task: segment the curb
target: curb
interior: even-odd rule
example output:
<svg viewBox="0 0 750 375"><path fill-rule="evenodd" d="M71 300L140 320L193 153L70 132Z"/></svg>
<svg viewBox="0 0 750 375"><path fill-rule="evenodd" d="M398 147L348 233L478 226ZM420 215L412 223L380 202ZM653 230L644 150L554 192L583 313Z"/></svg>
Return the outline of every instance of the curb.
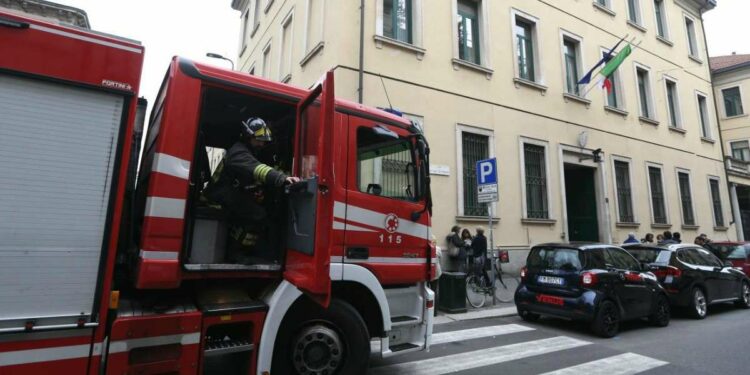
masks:
<svg viewBox="0 0 750 375"><path fill-rule="evenodd" d="M508 317L517 315L517 310L515 306L509 306L511 307L496 308L472 311L466 313L441 315L434 317L433 324L437 325L461 321L499 317Z"/></svg>

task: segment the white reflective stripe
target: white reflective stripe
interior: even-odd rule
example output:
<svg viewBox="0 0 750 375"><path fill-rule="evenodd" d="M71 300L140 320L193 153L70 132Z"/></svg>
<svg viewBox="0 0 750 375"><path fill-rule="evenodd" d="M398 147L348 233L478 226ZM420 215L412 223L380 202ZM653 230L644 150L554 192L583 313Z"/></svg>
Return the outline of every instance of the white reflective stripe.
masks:
<svg viewBox="0 0 750 375"><path fill-rule="evenodd" d="M344 258L343 256L331 256L330 258L330 262L333 263L342 263Z"/></svg>
<svg viewBox="0 0 750 375"><path fill-rule="evenodd" d="M156 153L153 163L152 170L153 171L165 174L187 180L189 179L190 169L190 162L164 153Z"/></svg>
<svg viewBox="0 0 750 375"><path fill-rule="evenodd" d="M113 354L117 353L126 352L136 348L174 344L188 345L200 343L200 332L194 332L196 333L170 335L123 340L111 341L109 348L109 354Z"/></svg>
<svg viewBox="0 0 750 375"><path fill-rule="evenodd" d="M543 375L566 375L589 374L626 375L630 375L635 374L668 364L669 363L633 353L625 353L623 354L586 363L546 373Z"/></svg>
<svg viewBox="0 0 750 375"><path fill-rule="evenodd" d="M576 348L591 344L588 342L567 337L555 337L553 338L530 341L521 343L490 348L422 360L371 368L367 374L374 375L408 374L415 375L437 375L469 370L535 356Z"/></svg>
<svg viewBox="0 0 750 375"><path fill-rule="evenodd" d="M333 228L333 229L338 230L345 230L357 232L375 232L377 231L373 230L367 228L356 226L355 225L342 223L343 222L334 221Z"/></svg>
<svg viewBox="0 0 750 375"><path fill-rule="evenodd" d="M354 259L346 257L344 261L351 263L375 263L398 264L425 264L426 260L425 258L415 258L393 257L370 257L366 259ZM433 258L430 260L433 264L437 263L437 259ZM332 262L334 257L330 257Z"/></svg>
<svg viewBox="0 0 750 375"><path fill-rule="evenodd" d="M343 218L350 222L362 224L378 228L384 228L387 214L382 213L351 205L347 205L337 201L334 205L334 215L338 218ZM397 233L399 233L430 240L431 238L431 228L421 224L413 222L407 219L400 218Z"/></svg>
<svg viewBox="0 0 750 375"><path fill-rule="evenodd" d="M135 48L94 38L64 31L39 25L34 24L30 24L30 28L58 35L102 45L140 54L142 53L141 49Z"/></svg>
<svg viewBox="0 0 750 375"><path fill-rule="evenodd" d="M158 217L167 218L184 219L186 200L184 199L180 199L157 197L151 196L153 197L147 197L145 212L145 216L150 217Z"/></svg>
<svg viewBox="0 0 750 375"><path fill-rule="evenodd" d="M155 260L177 260L179 253L171 251L156 251L140 250L140 258L144 259Z"/></svg>
<svg viewBox="0 0 750 375"><path fill-rule="evenodd" d="M15 351L0 352L0 367L7 366L45 362L89 357L89 352L92 346L86 343L82 345L62 346L46 348ZM93 355L101 355L101 343L93 344Z"/></svg>

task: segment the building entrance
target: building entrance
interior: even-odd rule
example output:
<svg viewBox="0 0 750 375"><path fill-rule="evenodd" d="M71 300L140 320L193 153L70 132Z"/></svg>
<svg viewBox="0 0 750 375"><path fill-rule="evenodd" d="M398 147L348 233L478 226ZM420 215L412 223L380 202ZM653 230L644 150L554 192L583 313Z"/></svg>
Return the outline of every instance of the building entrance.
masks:
<svg viewBox="0 0 750 375"><path fill-rule="evenodd" d="M565 188L568 231L568 237L570 241L592 241L596 242L600 241L599 234L597 211L597 202L595 182L595 169L574 164L564 163L564 170Z"/></svg>

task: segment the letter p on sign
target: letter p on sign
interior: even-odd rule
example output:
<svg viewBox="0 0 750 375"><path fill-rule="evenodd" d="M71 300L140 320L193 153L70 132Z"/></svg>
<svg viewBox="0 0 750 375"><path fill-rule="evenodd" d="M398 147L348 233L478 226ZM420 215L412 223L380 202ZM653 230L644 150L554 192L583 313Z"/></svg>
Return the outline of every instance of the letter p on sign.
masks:
<svg viewBox="0 0 750 375"><path fill-rule="evenodd" d="M480 185L493 184L497 184L497 179L496 158L478 161L476 166L477 172L477 184Z"/></svg>

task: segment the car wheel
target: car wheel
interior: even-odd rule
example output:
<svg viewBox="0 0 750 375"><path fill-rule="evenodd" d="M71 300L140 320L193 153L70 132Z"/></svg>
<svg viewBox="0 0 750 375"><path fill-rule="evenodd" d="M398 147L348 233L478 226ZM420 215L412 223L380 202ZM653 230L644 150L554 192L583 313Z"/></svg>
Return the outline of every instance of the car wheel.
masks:
<svg viewBox="0 0 750 375"><path fill-rule="evenodd" d="M658 327L665 327L669 325L670 319L670 308L669 301L667 297L663 295L659 295L653 314L649 318L650 323Z"/></svg>
<svg viewBox="0 0 750 375"><path fill-rule="evenodd" d="M742 285L742 291L740 299L736 302L736 305L741 308L746 309L750 309L750 286L747 282L743 282Z"/></svg>
<svg viewBox="0 0 750 375"><path fill-rule="evenodd" d="M518 309L518 314L524 321L529 322L535 322L539 320L541 315L525 310Z"/></svg>
<svg viewBox="0 0 750 375"><path fill-rule="evenodd" d="M691 316L696 319L704 319L707 314L707 309L708 303L705 294L702 289L696 287L692 290L690 303L688 307Z"/></svg>
<svg viewBox="0 0 750 375"><path fill-rule="evenodd" d="M599 309L592 324L592 331L599 336L606 338L610 338L616 336L619 331L620 316L618 308L612 301L606 300L600 304Z"/></svg>
<svg viewBox="0 0 750 375"><path fill-rule="evenodd" d="M304 306L298 306L284 321L275 345L272 367L273 373L286 374L364 374L367 370L370 351L369 335L365 323L355 308L343 300L332 299L327 310L310 301L305 301Z"/></svg>

